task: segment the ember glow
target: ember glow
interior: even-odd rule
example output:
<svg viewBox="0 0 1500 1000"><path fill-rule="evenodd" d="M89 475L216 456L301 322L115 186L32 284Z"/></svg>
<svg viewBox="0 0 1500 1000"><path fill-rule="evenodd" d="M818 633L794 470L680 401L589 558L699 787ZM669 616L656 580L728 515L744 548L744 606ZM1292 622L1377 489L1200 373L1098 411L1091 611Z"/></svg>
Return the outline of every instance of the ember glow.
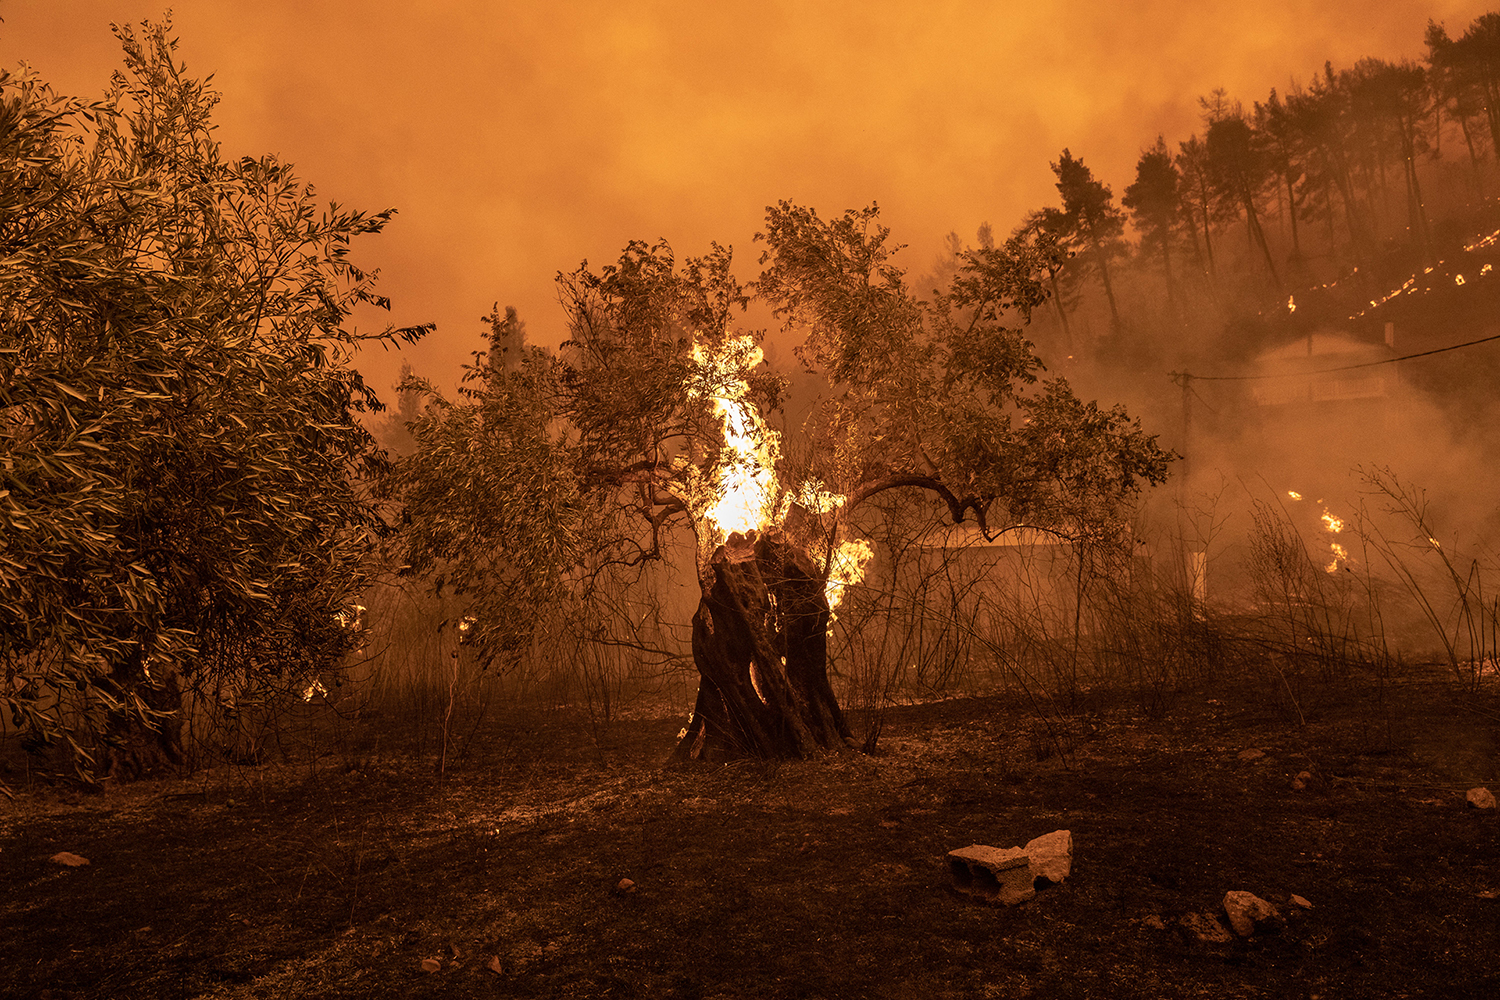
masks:
<svg viewBox="0 0 1500 1000"><path fill-rule="evenodd" d="M1449 263L1440 259L1435 266L1428 266L1419 274L1414 273L1399 286L1377 299L1370 299L1368 307L1348 318L1359 319L1372 309L1377 309L1392 300L1404 295L1422 295L1436 290L1438 281L1445 281L1448 275L1438 271ZM1494 246L1500 231L1483 239L1465 246L1464 251L1468 253ZM1469 283L1463 274L1455 270L1451 274L1454 286L1461 287ZM1485 277L1493 272L1493 265L1485 262L1478 271L1478 277ZM1333 282L1320 287L1331 287L1338 282Z"/></svg>

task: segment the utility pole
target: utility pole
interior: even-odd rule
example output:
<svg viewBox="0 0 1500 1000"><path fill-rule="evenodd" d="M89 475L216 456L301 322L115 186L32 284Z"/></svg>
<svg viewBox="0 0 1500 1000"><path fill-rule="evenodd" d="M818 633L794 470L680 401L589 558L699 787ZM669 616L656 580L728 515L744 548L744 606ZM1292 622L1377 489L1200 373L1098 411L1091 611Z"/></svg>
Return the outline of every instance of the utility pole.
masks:
<svg viewBox="0 0 1500 1000"><path fill-rule="evenodd" d="M1173 373L1169 376L1182 390L1182 405L1181 464L1178 482L1180 515L1186 515L1188 508L1188 481L1191 469L1190 462L1190 439L1192 424L1192 375L1186 372ZM1186 532L1182 532L1183 553L1186 558L1185 571L1189 598L1194 616L1200 616L1207 597L1206 562L1206 550L1190 548L1187 542Z"/></svg>
<svg viewBox="0 0 1500 1000"><path fill-rule="evenodd" d="M1185 500L1186 483L1189 472L1189 458L1191 426L1191 398L1192 394L1191 383L1193 376L1186 372L1173 372L1169 374L1173 382L1182 388L1181 463L1179 477L1179 494Z"/></svg>

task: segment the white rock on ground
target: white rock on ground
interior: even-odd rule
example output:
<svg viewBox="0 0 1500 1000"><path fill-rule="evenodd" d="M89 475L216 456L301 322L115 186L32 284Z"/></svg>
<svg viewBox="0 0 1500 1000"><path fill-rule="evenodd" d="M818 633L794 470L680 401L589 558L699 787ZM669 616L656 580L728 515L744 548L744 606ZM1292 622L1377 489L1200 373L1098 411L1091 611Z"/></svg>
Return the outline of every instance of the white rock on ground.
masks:
<svg viewBox="0 0 1500 1000"><path fill-rule="evenodd" d="M955 888L964 893L987 901L1011 904L1022 902L1036 896L1029 860L1024 850L1020 848L1000 849L983 845L971 845L948 853L947 859Z"/></svg>
<svg viewBox="0 0 1500 1000"><path fill-rule="evenodd" d="M48 859L52 862L70 867L77 867L89 865L90 861L84 857L68 852L59 852Z"/></svg>
<svg viewBox="0 0 1500 1000"><path fill-rule="evenodd" d="M1469 806L1478 809L1496 809L1496 797L1485 787L1470 788L1466 794L1466 800Z"/></svg>
<svg viewBox="0 0 1500 1000"><path fill-rule="evenodd" d="M1043 888L1048 884L1060 884L1070 875L1073 849L1071 834L1069 830L1059 830L1030 840L1023 849L1029 860L1031 874L1034 880L1039 879L1045 880Z"/></svg>
<svg viewBox="0 0 1500 1000"><path fill-rule="evenodd" d="M1280 918L1279 911L1270 903L1246 891L1229 891L1225 896L1223 906L1233 928L1241 937L1249 937L1254 931L1257 924Z"/></svg>
<svg viewBox="0 0 1500 1000"><path fill-rule="evenodd" d="M1309 910L1313 908L1313 904L1302 896L1293 894L1289 898L1290 903L1302 909Z"/></svg>

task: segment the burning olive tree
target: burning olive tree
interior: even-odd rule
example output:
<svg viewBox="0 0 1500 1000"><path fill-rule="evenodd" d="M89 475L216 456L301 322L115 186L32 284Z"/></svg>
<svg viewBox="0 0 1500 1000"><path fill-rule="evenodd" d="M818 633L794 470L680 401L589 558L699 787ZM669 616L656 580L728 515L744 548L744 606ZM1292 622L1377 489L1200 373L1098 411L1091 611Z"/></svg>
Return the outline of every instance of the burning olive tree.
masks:
<svg viewBox="0 0 1500 1000"><path fill-rule="evenodd" d="M1106 524L1138 488L1164 480L1170 456L1119 408L1105 410L1076 398L1061 378L1038 384L1042 365L1011 320L1025 321L1044 297L1045 264L1022 241L966 252L950 287L925 303L910 293L874 206L825 221L812 210L783 202L767 211L761 276L748 290L733 277L730 250L719 246L679 267L666 244L631 243L616 263L595 271L585 265L558 280L572 335L555 356L535 349L515 372L476 356L459 403L436 395L414 429L422 450L397 466L396 493L406 504L406 554L414 567L438 566L474 599L471 639L491 656L518 646L550 596L585 596L603 573L669 558L677 531L692 536L700 598L692 623L692 652L701 680L693 714L675 749L679 759L737 755L792 757L849 746L852 736L828 679L827 635L842 591L858 579L873 550L857 529L860 504L889 491L903 491L912 503L940 502L955 523L972 517L985 532L1001 520L1081 527ZM763 363L762 333L733 326L753 295L768 304L800 343L796 356L821 386L793 443L765 422L783 403L788 381Z"/></svg>

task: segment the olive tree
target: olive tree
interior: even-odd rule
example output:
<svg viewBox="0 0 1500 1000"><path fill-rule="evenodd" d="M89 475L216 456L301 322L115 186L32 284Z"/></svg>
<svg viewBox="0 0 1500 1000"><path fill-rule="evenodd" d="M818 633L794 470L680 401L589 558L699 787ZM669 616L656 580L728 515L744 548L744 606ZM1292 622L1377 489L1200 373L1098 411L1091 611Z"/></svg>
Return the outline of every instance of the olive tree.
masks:
<svg viewBox="0 0 1500 1000"><path fill-rule="evenodd" d="M375 276L349 259L351 240L381 230L393 213L367 214L317 202L314 191L272 156L225 161L211 130L216 95L177 62L168 25L145 25L141 34L117 27L125 62L101 101L60 98L32 74L0 76L0 657L5 705L30 746L70 743L81 774L135 774L179 756L181 686L225 680L241 687L295 679L336 660L355 642L352 607L382 522L365 483L377 452L357 416L380 404L349 365L358 342L414 340L425 327L360 334L350 322L356 306L389 306L374 291Z"/></svg>
<svg viewBox="0 0 1500 1000"><path fill-rule="evenodd" d="M1063 379L1041 380L1042 366L1019 328L1046 298L1047 261L1024 239L965 252L947 290L929 302L913 297L874 205L826 221L811 209L783 202L767 211L761 276L749 289L735 280L726 247L679 265L667 244L631 243L615 264L558 275L571 336L556 354L533 348L518 372L476 356L458 402L429 391L427 415L413 424L419 452L396 466L394 494L404 505L406 557L464 589L474 601L466 632L491 657L517 649L548 603L559 595L584 599L604 574L632 570L691 551L700 597L692 622L692 654L701 679L694 710L675 751L679 759L736 755L787 757L846 748L852 736L829 680L828 637L835 605L872 550L860 527L860 508L877 496L938 505L953 522L972 520L987 534L1024 519L1080 534L1117 528L1124 504L1143 486L1164 480L1171 457L1122 410L1079 401ZM802 430L785 442L767 421L786 399L787 379L763 363L761 333L734 326L753 295L768 303L797 340L799 361L822 387L814 399L803 399Z"/></svg>

